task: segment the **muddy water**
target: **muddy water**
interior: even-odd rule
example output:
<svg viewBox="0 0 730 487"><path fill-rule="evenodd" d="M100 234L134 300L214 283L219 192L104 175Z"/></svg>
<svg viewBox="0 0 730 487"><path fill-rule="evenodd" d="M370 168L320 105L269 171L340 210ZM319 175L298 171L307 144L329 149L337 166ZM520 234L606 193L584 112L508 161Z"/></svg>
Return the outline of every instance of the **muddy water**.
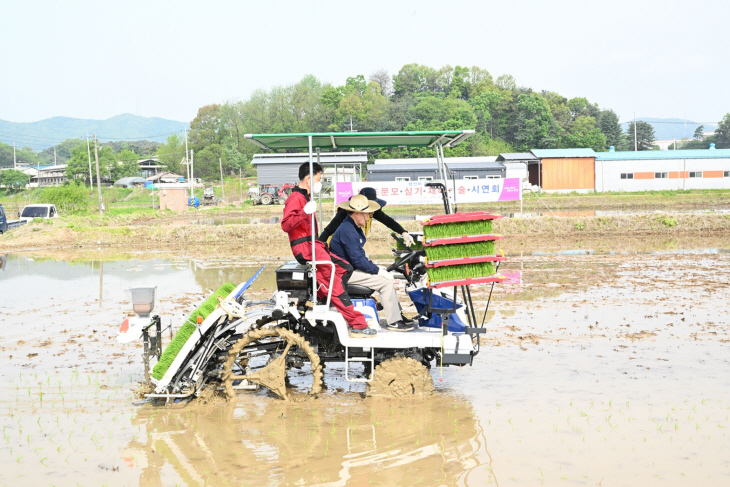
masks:
<svg viewBox="0 0 730 487"><path fill-rule="evenodd" d="M165 324L177 323L222 281L245 281L259 265L255 256L234 259L154 258L143 254L109 261L39 259L31 255L10 255L0 275L0 425L0 485L556 485L730 485L729 424L730 408L730 324L726 308L730 294L730 254L699 248L690 253L662 248L660 253L513 255L502 269L511 279L496 289L481 350L472 367L431 369L438 390L433 397L416 401L362 399L363 385L344 381L342 368L332 363L325 371L325 392L318 398L287 405L262 391L241 396L229 405L157 407L135 401L129 389L142 378L140 347L115 343L115 328L130 308L125 288L143 285L158 285L157 308ZM258 281L252 295L264 297L274 289L270 270ZM489 289L480 289L474 299L484 304ZM307 376L293 376L295 389Z"/></svg>

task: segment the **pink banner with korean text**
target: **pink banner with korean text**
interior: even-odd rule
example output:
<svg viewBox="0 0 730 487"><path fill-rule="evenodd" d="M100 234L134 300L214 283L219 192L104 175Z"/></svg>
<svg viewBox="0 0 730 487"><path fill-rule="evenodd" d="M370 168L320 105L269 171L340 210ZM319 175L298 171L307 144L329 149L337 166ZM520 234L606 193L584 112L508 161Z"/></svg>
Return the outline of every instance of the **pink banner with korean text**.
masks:
<svg viewBox="0 0 730 487"><path fill-rule="evenodd" d="M335 204L345 201L365 187L371 187L375 189L378 197L385 200L390 205L411 205L442 204L442 198L439 189L425 186L428 181L397 181L393 182L343 182L337 183L335 193ZM471 203L505 201L519 201L521 197L521 180L517 178L497 178L495 179L464 179L449 181L447 185L449 193L454 195L456 203Z"/></svg>

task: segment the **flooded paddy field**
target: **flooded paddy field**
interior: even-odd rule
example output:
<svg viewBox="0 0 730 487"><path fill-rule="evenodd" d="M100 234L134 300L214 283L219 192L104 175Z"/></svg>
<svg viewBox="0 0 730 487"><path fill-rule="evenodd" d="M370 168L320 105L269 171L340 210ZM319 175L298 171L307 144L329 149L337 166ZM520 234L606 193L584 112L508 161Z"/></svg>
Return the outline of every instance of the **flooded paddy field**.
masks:
<svg viewBox="0 0 730 487"><path fill-rule="evenodd" d="M25 252L6 255L0 273L0 416L0 485L545 485L730 485L730 373L730 321L727 310L730 296L730 255L721 236L702 239L628 239L615 242L582 240L536 248L527 241L505 242L508 259L500 269L510 280L495 289L480 352L471 368L431 368L437 393L419 400L363 399L365 384L345 382L343 368L330 363L325 370L325 390L319 397L288 404L263 391L240 394L234 403L152 405L135 397L132 391L143 376L140 344L119 345L114 338L119 324L132 311L126 288L157 285L156 313L175 328L211 291L226 281L243 282L262 265L268 266L248 295L264 299L276 289L272 270L288 257L241 254L232 259L220 251L185 250L111 254L107 251ZM474 289L482 315L489 288ZM371 250L386 263L386 246L377 243ZM291 379L295 389L307 383L305 373Z"/></svg>

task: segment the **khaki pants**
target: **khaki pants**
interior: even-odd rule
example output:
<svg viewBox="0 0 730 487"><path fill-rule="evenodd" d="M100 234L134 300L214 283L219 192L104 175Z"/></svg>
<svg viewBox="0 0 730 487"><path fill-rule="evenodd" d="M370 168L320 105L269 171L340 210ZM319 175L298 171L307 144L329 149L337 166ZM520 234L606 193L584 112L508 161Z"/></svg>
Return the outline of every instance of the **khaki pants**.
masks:
<svg viewBox="0 0 730 487"><path fill-rule="evenodd" d="M389 325L401 320L401 309L397 297L395 286L395 281L376 274L370 274L355 270L349 280L349 284L355 284L367 287L378 292L383 306L386 320Z"/></svg>

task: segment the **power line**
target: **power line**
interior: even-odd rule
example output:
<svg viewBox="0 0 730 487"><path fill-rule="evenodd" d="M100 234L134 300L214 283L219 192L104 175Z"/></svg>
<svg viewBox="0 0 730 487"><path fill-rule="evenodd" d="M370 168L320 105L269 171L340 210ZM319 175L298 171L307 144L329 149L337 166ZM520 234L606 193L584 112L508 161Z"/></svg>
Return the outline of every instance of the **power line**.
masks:
<svg viewBox="0 0 730 487"><path fill-rule="evenodd" d="M684 124L691 125L717 125L717 122L694 122L686 121L688 122L680 121L677 122L673 121L649 121L638 119L637 118L636 122L643 122L651 124L675 124L686 125ZM619 122L621 124L629 124L633 122L633 120L629 120L631 121Z"/></svg>
<svg viewBox="0 0 730 487"><path fill-rule="evenodd" d="M154 135L149 135L134 137L111 137L103 135L98 135L99 138L111 139L116 141L117 140L141 140L149 138L161 137L173 135L178 134L178 132L171 133L162 134Z"/></svg>

